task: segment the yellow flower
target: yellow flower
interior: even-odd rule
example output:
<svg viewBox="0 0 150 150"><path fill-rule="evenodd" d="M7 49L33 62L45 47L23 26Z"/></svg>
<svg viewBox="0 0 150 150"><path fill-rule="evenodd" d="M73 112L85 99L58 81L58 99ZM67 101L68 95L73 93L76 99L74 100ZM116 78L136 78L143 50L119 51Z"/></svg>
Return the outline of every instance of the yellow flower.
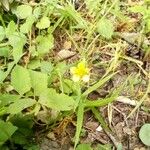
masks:
<svg viewBox="0 0 150 150"><path fill-rule="evenodd" d="M77 82L81 80L85 82L88 82L90 78L89 69L88 67L87 69L85 62L84 61L80 61L82 62L78 63L77 67L71 67L70 71L72 75L72 80L75 82Z"/></svg>

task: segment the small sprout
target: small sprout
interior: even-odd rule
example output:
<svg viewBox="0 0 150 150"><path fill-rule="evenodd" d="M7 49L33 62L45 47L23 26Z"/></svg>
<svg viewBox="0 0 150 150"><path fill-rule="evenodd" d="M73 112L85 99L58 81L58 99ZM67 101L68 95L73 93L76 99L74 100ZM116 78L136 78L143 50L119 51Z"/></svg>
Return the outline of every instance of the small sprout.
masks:
<svg viewBox="0 0 150 150"><path fill-rule="evenodd" d="M90 76L89 72L90 72L89 68L86 67L86 65L85 61L80 61L82 62L78 63L77 67L72 67L71 66L70 71L72 75L72 80L75 82L81 81L82 80L84 82L88 82L90 78Z"/></svg>

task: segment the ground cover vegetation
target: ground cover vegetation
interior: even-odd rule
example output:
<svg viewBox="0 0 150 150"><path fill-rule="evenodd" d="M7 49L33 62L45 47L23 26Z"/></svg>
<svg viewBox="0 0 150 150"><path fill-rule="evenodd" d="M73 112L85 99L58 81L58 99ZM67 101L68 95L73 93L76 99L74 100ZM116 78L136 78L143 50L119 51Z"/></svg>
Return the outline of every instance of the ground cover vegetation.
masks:
<svg viewBox="0 0 150 150"><path fill-rule="evenodd" d="M0 150L7 150L74 150L111 150L115 149L120 150L148 150L150 145L150 43L149 39L150 27L150 0L78 0L74 1L60 0L1 0L0 3Z"/></svg>

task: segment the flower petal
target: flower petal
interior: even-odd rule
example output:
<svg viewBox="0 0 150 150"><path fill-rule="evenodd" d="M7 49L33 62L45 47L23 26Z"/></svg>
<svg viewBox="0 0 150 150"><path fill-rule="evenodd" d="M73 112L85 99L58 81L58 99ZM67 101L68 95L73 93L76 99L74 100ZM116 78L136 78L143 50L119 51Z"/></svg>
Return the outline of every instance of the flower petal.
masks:
<svg viewBox="0 0 150 150"><path fill-rule="evenodd" d="M90 78L90 75L84 75L82 78L83 82L88 82Z"/></svg>
<svg viewBox="0 0 150 150"><path fill-rule="evenodd" d="M78 82L80 80L80 76L74 75L73 75L72 79L74 82Z"/></svg>
<svg viewBox="0 0 150 150"><path fill-rule="evenodd" d="M70 70L71 74L74 74L75 73L77 68L75 67L71 67Z"/></svg>

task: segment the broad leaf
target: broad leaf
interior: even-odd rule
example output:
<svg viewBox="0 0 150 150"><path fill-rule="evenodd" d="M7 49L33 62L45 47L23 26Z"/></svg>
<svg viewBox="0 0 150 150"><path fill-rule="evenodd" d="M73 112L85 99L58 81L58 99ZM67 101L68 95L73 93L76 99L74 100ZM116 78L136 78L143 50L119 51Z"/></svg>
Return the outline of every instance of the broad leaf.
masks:
<svg viewBox="0 0 150 150"><path fill-rule="evenodd" d="M54 39L52 35L50 34L46 36L39 36L36 38L37 46L37 50L40 56L41 55L48 53L53 47L54 45Z"/></svg>
<svg viewBox="0 0 150 150"><path fill-rule="evenodd" d="M5 35L5 31L3 27L1 25L0 27L0 41L2 41L4 39Z"/></svg>
<svg viewBox="0 0 150 150"><path fill-rule="evenodd" d="M91 144L81 144L77 146L76 150L93 150L90 145Z"/></svg>
<svg viewBox="0 0 150 150"><path fill-rule="evenodd" d="M40 29L45 29L49 27L50 25L50 21L48 17L44 16L45 17L42 17L38 23L36 25L37 28Z"/></svg>
<svg viewBox="0 0 150 150"><path fill-rule="evenodd" d="M15 61L18 62L18 61L22 56L23 54L22 49L23 51L23 47L26 42L26 37L24 36L25 35L17 32L13 33L15 34L9 36L9 41L11 45L13 48L13 56Z"/></svg>
<svg viewBox="0 0 150 150"><path fill-rule="evenodd" d="M19 95L5 94L0 94L0 108L4 106L8 105L19 100L20 96Z"/></svg>
<svg viewBox="0 0 150 150"><path fill-rule="evenodd" d="M139 134L139 136L141 140L145 145L150 146L150 124L146 123L148 124L144 124L141 128Z"/></svg>
<svg viewBox="0 0 150 150"><path fill-rule="evenodd" d="M7 39L11 34L12 36L15 32L17 28L17 26L14 21L10 21L6 29L5 28Z"/></svg>
<svg viewBox="0 0 150 150"><path fill-rule="evenodd" d="M31 85L30 76L28 70L24 68L21 66L17 65L13 70L11 74L11 83L14 88L18 93L22 95L23 94L29 91L31 87Z"/></svg>
<svg viewBox="0 0 150 150"><path fill-rule="evenodd" d="M110 39L112 37L114 30L114 29L113 25L111 21L107 19L102 19L98 22L97 26L97 30L100 34L102 36L107 39Z"/></svg>
<svg viewBox="0 0 150 150"><path fill-rule="evenodd" d="M26 20L26 22L20 26L20 31L23 33L27 33L31 30L32 26L35 21L35 17L33 16L29 16Z"/></svg>
<svg viewBox="0 0 150 150"><path fill-rule="evenodd" d="M9 56L10 51L10 47L6 46L7 47L1 47L0 50L0 56L7 57Z"/></svg>
<svg viewBox="0 0 150 150"><path fill-rule="evenodd" d="M53 66L51 62L46 61L42 61L41 64L41 72L49 74L51 73L54 67Z"/></svg>
<svg viewBox="0 0 150 150"><path fill-rule="evenodd" d="M75 106L75 102L73 98L68 96L64 94L60 94L58 93L53 89L46 89L48 90L44 92L40 97L40 103L50 108L60 111L66 111L71 110L76 108L74 108Z"/></svg>
<svg viewBox="0 0 150 150"><path fill-rule="evenodd" d="M31 99L21 99L17 101L10 105L7 109L7 113L14 114L20 113L21 111L29 107L33 106L36 102L35 100Z"/></svg>
<svg viewBox="0 0 150 150"><path fill-rule="evenodd" d="M18 5L16 12L15 12L18 17L18 18L23 19L24 19L32 15L32 7L28 5L20 5L19 7Z"/></svg>
<svg viewBox="0 0 150 150"><path fill-rule="evenodd" d="M30 75L32 87L34 90L34 94L37 96L39 96L47 90L48 78L47 74L42 73L40 72L34 71L30 71Z"/></svg>
<svg viewBox="0 0 150 150"><path fill-rule="evenodd" d="M1 120L0 121L0 145L4 144L13 134L17 129L17 127L12 125L10 122L5 122Z"/></svg>
<svg viewBox="0 0 150 150"><path fill-rule="evenodd" d="M12 62L8 64L7 71L3 72L5 71L0 70L0 83L2 83L6 78L7 77L14 66L15 64L15 62Z"/></svg>

